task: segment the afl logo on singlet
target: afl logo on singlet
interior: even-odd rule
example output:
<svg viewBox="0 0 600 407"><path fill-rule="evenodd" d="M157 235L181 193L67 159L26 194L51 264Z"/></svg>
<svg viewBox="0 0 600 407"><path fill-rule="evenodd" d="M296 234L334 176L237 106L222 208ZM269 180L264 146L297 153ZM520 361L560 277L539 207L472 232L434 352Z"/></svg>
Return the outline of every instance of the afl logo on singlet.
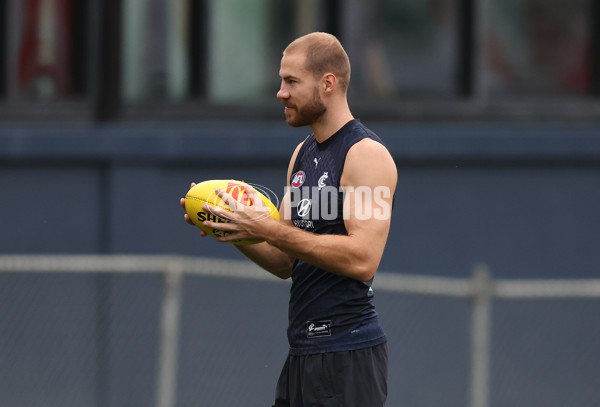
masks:
<svg viewBox="0 0 600 407"><path fill-rule="evenodd" d="M305 181L305 173L302 171L298 171L298 172L294 174L292 178L291 183L292 188L298 188L302 186Z"/></svg>

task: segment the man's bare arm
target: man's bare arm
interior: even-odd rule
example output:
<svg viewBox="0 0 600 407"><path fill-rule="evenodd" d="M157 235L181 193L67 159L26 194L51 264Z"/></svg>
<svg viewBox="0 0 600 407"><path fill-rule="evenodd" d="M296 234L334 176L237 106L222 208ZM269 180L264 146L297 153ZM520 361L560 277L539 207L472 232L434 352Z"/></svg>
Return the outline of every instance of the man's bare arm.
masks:
<svg viewBox="0 0 600 407"><path fill-rule="evenodd" d="M348 235L320 235L307 232L286 223L277 222L271 219L249 222L253 215L250 210L242 210L235 214L244 221L218 225L208 222L207 226L218 227L232 234L217 240L228 241L243 238L252 238L264 240L293 259L297 258L333 273L364 281L370 280L376 272L384 250L390 226L392 202L397 180L396 168L392 158L384 146L370 139L365 139L353 146L348 153L342 177L342 185L352 192L347 193L344 204L348 218L344 220ZM366 201L366 197L357 193L361 190L388 191L375 200L373 194L370 200ZM215 208L218 216L220 210ZM227 194L221 193L225 199Z"/></svg>

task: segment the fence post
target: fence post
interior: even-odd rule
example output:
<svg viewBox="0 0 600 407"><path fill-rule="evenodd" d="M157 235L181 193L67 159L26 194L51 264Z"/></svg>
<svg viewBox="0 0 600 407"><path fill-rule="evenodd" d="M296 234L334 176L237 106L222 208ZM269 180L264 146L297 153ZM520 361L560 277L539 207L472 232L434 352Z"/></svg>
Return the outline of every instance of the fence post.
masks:
<svg viewBox="0 0 600 407"><path fill-rule="evenodd" d="M491 0L477 0L473 2L475 15L474 21L475 25L474 42L474 65L473 72L475 79L473 94L474 102L480 107L485 107L489 104L490 82L489 74L486 70L486 46L485 41L488 36L488 31L490 27L490 17L492 16L491 7Z"/></svg>
<svg viewBox="0 0 600 407"><path fill-rule="evenodd" d="M183 266L181 261L173 260L168 262L167 268L163 274L164 282L163 296L161 306L159 348L157 376L156 391L156 407L174 407L176 399L176 384L179 337L180 332L179 328L181 301L181 290L183 275Z"/></svg>
<svg viewBox="0 0 600 407"><path fill-rule="evenodd" d="M473 305L471 317L471 344L470 349L471 355L470 376L470 407L488 407L489 403L490 352L491 304L493 293L493 283L491 279L491 273L487 265L483 264L477 264L474 268L472 279L473 293Z"/></svg>

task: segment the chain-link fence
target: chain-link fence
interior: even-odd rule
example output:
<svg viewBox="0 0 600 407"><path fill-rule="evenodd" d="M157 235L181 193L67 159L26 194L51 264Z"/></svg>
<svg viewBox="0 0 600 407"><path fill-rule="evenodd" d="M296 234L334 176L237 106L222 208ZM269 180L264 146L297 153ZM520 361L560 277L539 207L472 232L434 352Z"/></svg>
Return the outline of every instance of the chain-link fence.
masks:
<svg viewBox="0 0 600 407"><path fill-rule="evenodd" d="M0 256L0 405L26 407L186 406L237 407L271 406L274 387L287 352L286 328L289 281L282 282L248 262L165 256ZM376 305L389 339L390 365L388 406L469 406L586 407L600 405L600 352L596 343L600 333L600 280L493 280L484 265L477 266L471 279L414 276L380 271L375 278Z"/></svg>

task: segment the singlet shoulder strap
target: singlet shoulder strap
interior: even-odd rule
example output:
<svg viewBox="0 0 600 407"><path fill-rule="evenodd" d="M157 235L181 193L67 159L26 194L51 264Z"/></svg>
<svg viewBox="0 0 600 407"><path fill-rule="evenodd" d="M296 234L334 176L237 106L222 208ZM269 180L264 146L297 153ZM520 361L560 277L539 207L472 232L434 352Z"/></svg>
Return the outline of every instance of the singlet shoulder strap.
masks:
<svg viewBox="0 0 600 407"><path fill-rule="evenodd" d="M305 138L301 147L296 157L293 168L292 175L298 171L299 169L299 165L308 147L309 142L313 139L314 139L314 135L311 133Z"/></svg>

